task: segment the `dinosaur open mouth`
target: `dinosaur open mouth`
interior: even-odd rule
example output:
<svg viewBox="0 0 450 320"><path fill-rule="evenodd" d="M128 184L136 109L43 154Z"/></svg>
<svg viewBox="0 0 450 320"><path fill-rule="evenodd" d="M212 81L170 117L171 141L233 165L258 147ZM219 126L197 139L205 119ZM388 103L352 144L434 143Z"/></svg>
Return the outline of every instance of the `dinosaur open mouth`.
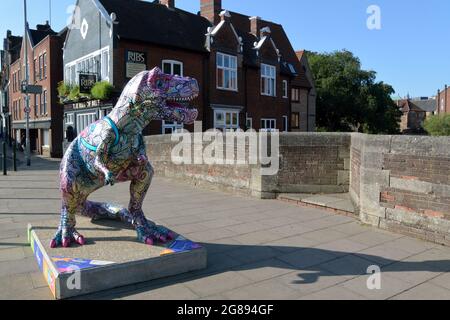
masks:
<svg viewBox="0 0 450 320"><path fill-rule="evenodd" d="M166 101L166 105L173 108L180 108L189 109L194 107L190 106L190 102L197 98L199 96L197 95L191 95L193 96L182 98L177 98L167 99Z"/></svg>

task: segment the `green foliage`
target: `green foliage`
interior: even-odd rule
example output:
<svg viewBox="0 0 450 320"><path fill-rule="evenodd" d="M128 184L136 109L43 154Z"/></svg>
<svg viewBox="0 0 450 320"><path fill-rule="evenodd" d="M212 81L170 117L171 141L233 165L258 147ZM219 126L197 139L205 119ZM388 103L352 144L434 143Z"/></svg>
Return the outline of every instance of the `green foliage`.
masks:
<svg viewBox="0 0 450 320"><path fill-rule="evenodd" d="M450 115L437 115L435 116L431 116L426 118L424 125L425 130L431 135L434 136L450 136Z"/></svg>
<svg viewBox="0 0 450 320"><path fill-rule="evenodd" d="M401 114L391 96L395 91L391 86L382 82L376 82L376 72L363 70L359 59L348 51L344 50L331 53L308 53L308 58L315 80L317 91L317 126L327 131L344 132L355 131L379 134L392 134L399 133L399 123Z"/></svg>
<svg viewBox="0 0 450 320"><path fill-rule="evenodd" d="M105 81L101 81L96 83L91 90L91 94L92 98L100 100L108 100L111 96L113 92L114 88L109 82Z"/></svg>
<svg viewBox="0 0 450 320"><path fill-rule="evenodd" d="M59 97L64 98L68 97L72 88L71 87L71 86L67 84L63 81L62 81L58 83L58 85L57 89Z"/></svg>
<svg viewBox="0 0 450 320"><path fill-rule="evenodd" d="M80 90L79 86L76 85L72 87L70 92L68 96L69 100L74 101L78 101L80 98Z"/></svg>

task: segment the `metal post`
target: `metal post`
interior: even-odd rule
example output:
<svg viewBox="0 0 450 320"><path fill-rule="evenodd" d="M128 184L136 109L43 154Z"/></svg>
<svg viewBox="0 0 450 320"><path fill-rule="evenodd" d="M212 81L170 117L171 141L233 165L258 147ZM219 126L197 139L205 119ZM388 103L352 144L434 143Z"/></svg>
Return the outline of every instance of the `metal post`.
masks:
<svg viewBox="0 0 450 320"><path fill-rule="evenodd" d="M7 174L7 161L6 146L6 142L2 142L3 156L3 175L6 176Z"/></svg>
<svg viewBox="0 0 450 320"><path fill-rule="evenodd" d="M31 166L31 158L30 137L30 131L29 127L30 115L29 101L29 97L28 93L25 93L25 98L26 104L25 108L26 120L26 160L27 166ZM24 0L24 10L25 32L24 50L25 62L25 85L28 86L29 82L28 49L28 33L27 10L27 2L28 1Z"/></svg>
<svg viewBox="0 0 450 320"><path fill-rule="evenodd" d="M13 147L13 168L14 172L17 172L17 148L16 143L14 140Z"/></svg>

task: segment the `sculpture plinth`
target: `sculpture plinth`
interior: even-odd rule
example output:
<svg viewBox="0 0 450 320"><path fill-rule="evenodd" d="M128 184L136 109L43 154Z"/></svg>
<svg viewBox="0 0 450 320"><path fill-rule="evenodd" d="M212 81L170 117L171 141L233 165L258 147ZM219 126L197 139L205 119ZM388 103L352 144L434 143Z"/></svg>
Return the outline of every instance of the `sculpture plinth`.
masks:
<svg viewBox="0 0 450 320"><path fill-rule="evenodd" d="M86 218L79 218L77 227L86 234L88 241L84 246L74 246L70 248L51 249L49 244L54 234L54 227L56 220L32 223L28 230L28 238L38 264L53 295L57 299L63 299L92 293L137 283L163 278L206 268L207 258L206 250L199 245L177 234L175 239L163 245L153 246L146 246L136 240L136 231L122 222L104 220L93 222Z"/></svg>

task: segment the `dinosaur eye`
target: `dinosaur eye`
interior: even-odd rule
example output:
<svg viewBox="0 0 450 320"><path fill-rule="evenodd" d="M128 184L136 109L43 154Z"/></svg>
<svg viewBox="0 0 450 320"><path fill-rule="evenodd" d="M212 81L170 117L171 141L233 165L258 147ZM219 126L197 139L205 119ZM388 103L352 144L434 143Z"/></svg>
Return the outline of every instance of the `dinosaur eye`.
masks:
<svg viewBox="0 0 450 320"><path fill-rule="evenodd" d="M164 82L162 80L158 80L156 83L157 88L161 89L162 88L164 87Z"/></svg>

